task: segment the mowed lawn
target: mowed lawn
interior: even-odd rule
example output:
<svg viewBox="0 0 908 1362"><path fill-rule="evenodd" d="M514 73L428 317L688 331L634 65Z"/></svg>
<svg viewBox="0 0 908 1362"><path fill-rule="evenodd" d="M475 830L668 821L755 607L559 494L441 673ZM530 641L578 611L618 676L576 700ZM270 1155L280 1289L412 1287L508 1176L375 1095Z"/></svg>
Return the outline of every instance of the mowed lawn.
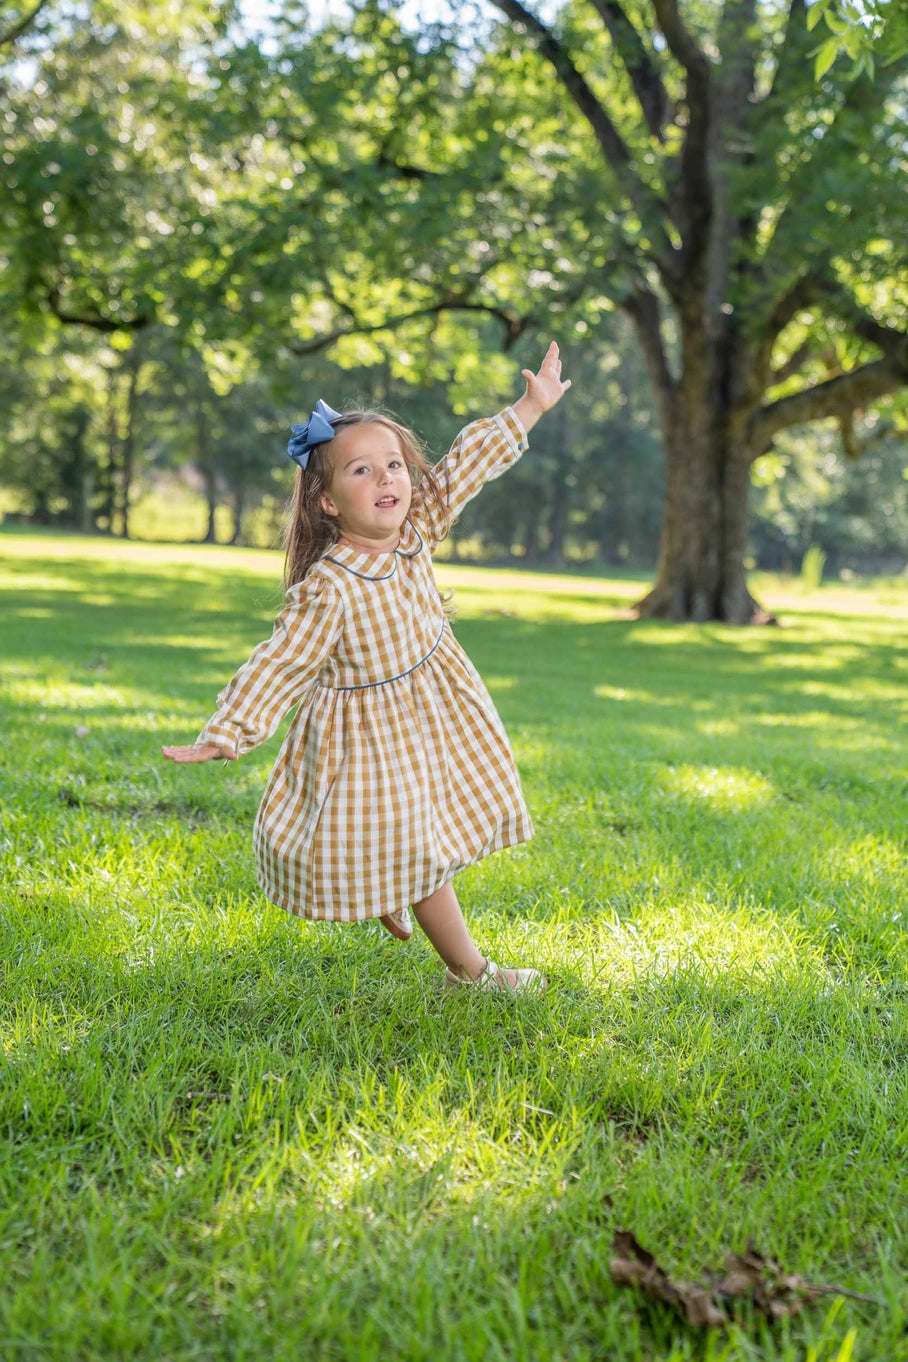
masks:
<svg viewBox="0 0 908 1362"><path fill-rule="evenodd" d="M0 950L0 1358L43 1359L532 1360L787 1359L810 1362L908 1358L908 966L906 870L908 590L763 588L782 627L756 630L633 622L626 609L644 583L440 568L440 581L456 588L457 634L485 677L511 735L537 829L532 843L475 866L457 882L477 939L498 962L541 965L552 981L543 1000L441 994L441 968L420 935L403 946L375 926L308 925L268 905L256 889L250 847L251 823L278 739L235 764L177 768L159 758L161 743L192 741L229 675L268 629L280 596L277 554L10 535L0 538L2 884ZM675 1277L695 1279L751 1240L793 1273L871 1295L878 1305L829 1296L775 1325L741 1309L729 1330L706 1337L608 1277L615 1228L628 1227Z"/></svg>

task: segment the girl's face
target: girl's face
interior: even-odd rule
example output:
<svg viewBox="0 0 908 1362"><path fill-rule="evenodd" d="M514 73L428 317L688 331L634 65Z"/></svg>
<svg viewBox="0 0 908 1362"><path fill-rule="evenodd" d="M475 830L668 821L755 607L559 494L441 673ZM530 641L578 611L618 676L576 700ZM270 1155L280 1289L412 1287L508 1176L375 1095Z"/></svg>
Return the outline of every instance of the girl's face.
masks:
<svg viewBox="0 0 908 1362"><path fill-rule="evenodd" d="M329 487L321 497L322 510L337 519L344 536L376 551L396 547L398 537L410 508L413 490L408 467L396 431L378 421L343 427L329 445L333 470Z"/></svg>

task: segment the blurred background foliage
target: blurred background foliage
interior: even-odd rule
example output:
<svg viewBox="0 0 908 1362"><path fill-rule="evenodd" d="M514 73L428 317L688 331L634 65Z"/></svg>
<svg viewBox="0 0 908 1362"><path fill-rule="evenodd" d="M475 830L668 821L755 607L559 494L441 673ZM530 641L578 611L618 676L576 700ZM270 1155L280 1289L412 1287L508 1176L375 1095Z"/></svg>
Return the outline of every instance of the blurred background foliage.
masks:
<svg viewBox="0 0 908 1362"><path fill-rule="evenodd" d="M519 368L537 363L549 338L558 338L575 391L534 434L531 455L466 511L449 551L482 560L650 566L656 557L664 496L662 440L647 374L628 322L610 297L609 211L577 112L532 52L488 6L459 5L457 19L412 22L403 7L374 0L339 12L291 3L274 6L264 28L248 7L208 0L173 3L0 3L0 112L5 189L0 204L0 506L7 525L18 522L127 536L274 545L294 470L284 454L289 424L305 418L318 395L337 407L380 403L413 426L439 455L464 421L503 406L520 392ZM837 572L901 572L908 542L908 458L902 395L845 428L833 420L784 430L754 466L750 545L753 564L796 571L812 545ZM853 253L866 299L905 272L903 246L883 234ZM841 37L841 6L828 5L814 42L838 42L845 66L873 47ZM587 5L550 6L577 43L596 41ZM823 376L846 360L847 337L826 323ZM821 204L799 227L801 244L834 227ZM839 95L818 85L813 116L818 125ZM788 335L791 360L815 320L801 316ZM888 214L908 219L903 188L893 184ZM847 172L834 164L823 193L838 179L847 197Z"/></svg>

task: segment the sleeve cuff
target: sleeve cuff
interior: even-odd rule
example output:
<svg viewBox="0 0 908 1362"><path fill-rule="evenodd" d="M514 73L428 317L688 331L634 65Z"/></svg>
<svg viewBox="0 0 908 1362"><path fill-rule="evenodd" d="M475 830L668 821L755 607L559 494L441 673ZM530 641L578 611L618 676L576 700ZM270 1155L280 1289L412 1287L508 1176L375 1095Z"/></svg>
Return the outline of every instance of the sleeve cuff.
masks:
<svg viewBox="0 0 908 1362"><path fill-rule="evenodd" d="M230 727L215 722L205 726L195 741L197 745L208 744L224 748L233 752L236 757L241 756L239 738Z"/></svg>
<svg viewBox="0 0 908 1362"><path fill-rule="evenodd" d="M509 406L501 412L494 416L493 420L506 436L515 456L522 454L529 447L528 435L513 408Z"/></svg>

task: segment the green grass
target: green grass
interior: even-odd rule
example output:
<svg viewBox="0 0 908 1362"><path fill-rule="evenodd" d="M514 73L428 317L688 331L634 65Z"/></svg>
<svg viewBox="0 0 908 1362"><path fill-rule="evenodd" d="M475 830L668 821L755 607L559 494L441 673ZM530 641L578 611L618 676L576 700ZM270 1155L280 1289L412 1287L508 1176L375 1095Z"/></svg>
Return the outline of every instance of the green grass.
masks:
<svg viewBox="0 0 908 1362"><path fill-rule="evenodd" d="M486 678L512 737L538 833L532 843L471 868L457 883L477 940L499 961L543 966L553 981L544 1000L441 995L439 965L421 937L403 947L378 929L292 921L257 893L249 845L251 822L277 741L232 766L173 767L158 758L161 743L191 741L225 679L266 631L279 598L276 554L15 535L0 540L3 701L0 959L0 1359L415 1359L476 1360L784 1359L811 1362L907 1358L908 960L905 853L908 592L759 584L783 628L669 627L626 617L640 583L442 568L457 593L459 636ZM746 1314L728 1334L704 1338L608 1279L611 1234L625 1225L678 1277L695 1277L751 1238L793 1272L876 1296L879 1307L828 1298L774 1327Z"/></svg>

